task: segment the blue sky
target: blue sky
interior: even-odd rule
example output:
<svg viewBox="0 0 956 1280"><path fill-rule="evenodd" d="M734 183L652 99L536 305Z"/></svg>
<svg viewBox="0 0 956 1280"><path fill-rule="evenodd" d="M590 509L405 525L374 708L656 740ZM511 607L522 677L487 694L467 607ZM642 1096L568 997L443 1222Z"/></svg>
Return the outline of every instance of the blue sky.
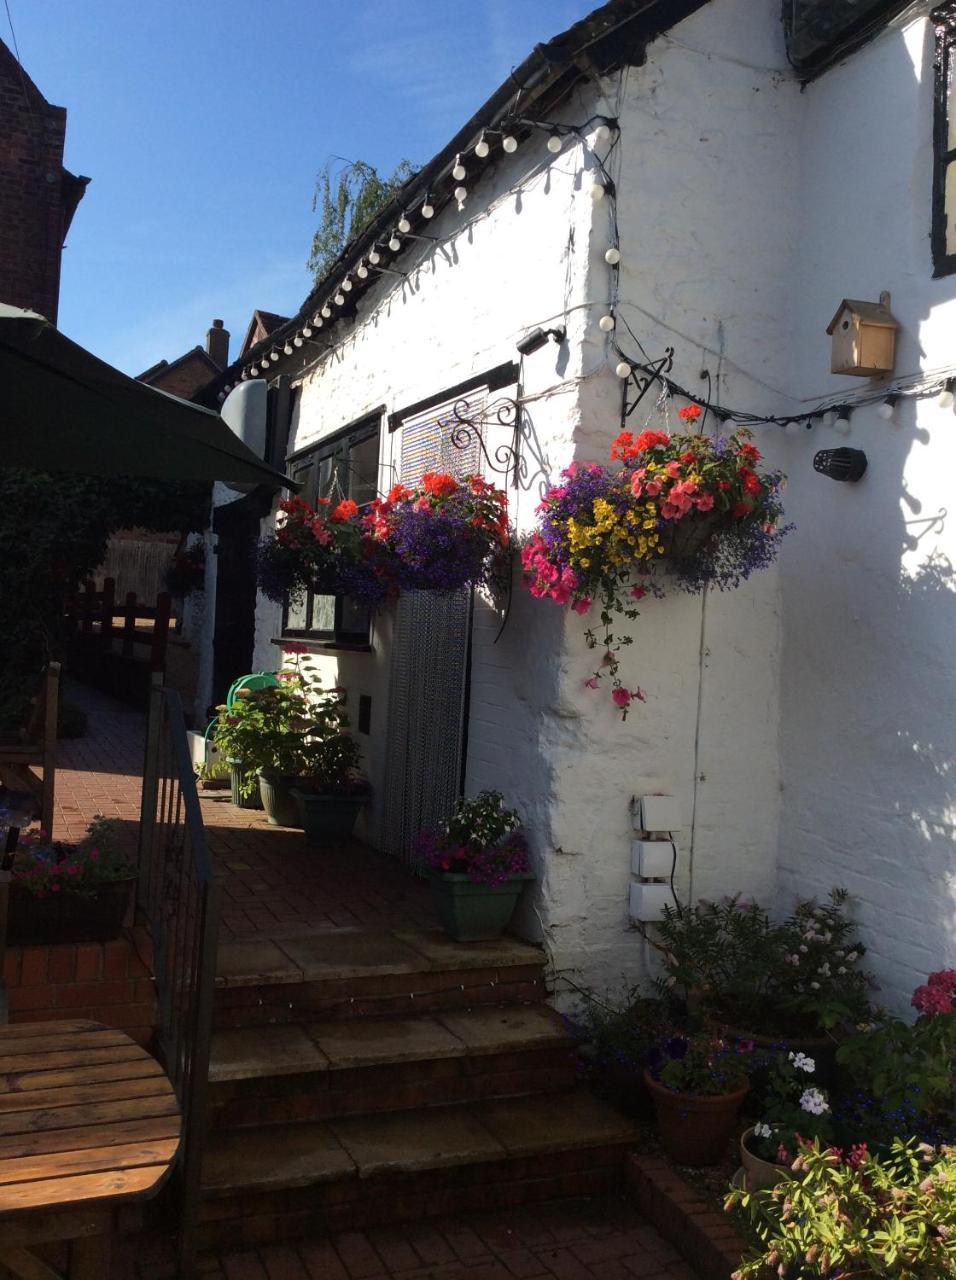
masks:
<svg viewBox="0 0 956 1280"><path fill-rule="evenodd" d="M63 331L132 375L203 340L212 317L222 317L232 333L234 354L255 307L289 314L299 306L311 283L305 267L314 224L311 202L316 174L331 155L365 159L388 173L402 157L422 165L446 142L537 43L548 39L596 7L599 0L277 0L269 4L241 0L8 0L23 64L47 99L68 109L66 167L93 178L77 213L64 254L59 323ZM0 8L0 37L12 44L5 14Z"/></svg>

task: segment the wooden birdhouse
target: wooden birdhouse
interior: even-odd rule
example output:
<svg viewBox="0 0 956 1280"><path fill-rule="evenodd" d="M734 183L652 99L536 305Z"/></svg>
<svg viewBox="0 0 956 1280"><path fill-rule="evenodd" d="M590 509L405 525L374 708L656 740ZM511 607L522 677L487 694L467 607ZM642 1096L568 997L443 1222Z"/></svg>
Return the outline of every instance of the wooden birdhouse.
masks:
<svg viewBox="0 0 956 1280"><path fill-rule="evenodd" d="M889 310L890 294L883 292L878 303L847 299L843 300L827 330L832 339L831 372L837 374L871 377L893 372L895 361L896 336L899 325Z"/></svg>

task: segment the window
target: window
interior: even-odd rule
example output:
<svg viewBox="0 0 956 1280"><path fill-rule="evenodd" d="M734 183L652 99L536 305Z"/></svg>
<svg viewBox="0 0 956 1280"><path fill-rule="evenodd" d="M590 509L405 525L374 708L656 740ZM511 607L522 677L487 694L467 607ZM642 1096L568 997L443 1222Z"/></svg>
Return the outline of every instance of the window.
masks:
<svg viewBox="0 0 956 1280"><path fill-rule="evenodd" d="M361 506L377 497L381 415L375 414L291 457L287 465L290 476L302 485L300 496L313 505L320 498L351 498ZM365 646L369 643L370 611L361 600L346 596L320 595L309 592L297 604L288 603L283 612L283 637L306 638L332 644Z"/></svg>
<svg viewBox="0 0 956 1280"><path fill-rule="evenodd" d="M956 3L950 3L936 10L933 15L937 39L934 141L934 179L932 236L934 275L938 277L956 272L956 97L954 93L954 51L956 47Z"/></svg>

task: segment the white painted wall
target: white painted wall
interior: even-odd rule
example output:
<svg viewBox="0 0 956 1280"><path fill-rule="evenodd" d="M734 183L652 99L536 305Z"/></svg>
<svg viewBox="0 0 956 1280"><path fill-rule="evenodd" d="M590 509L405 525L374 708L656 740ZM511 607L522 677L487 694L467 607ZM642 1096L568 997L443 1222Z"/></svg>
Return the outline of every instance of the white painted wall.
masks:
<svg viewBox="0 0 956 1280"><path fill-rule="evenodd" d="M580 619L517 589L509 625L496 645L497 618L484 603L476 610L467 790L497 785L528 817L540 882L520 924L530 936L544 935L558 969L597 986L637 981L644 971L644 944L626 923L630 798L644 789L671 791L682 804L678 885L685 894L711 896L740 891L789 906L795 894L849 886L887 997L900 1007L927 970L956 962L956 877L953 858L952 648L956 615L947 509L956 424L930 402L886 425L870 409L854 415L848 442L829 429L758 432L768 462L789 471L788 514L798 523L780 566L733 593L645 602L626 661L628 680L646 688L649 700L622 725L605 698L582 687L590 663ZM926 22L902 23L802 92L786 66L778 0L715 0L651 47L646 65L567 106L569 121L603 110L621 116L622 139L613 154L623 257L618 338L629 353L675 345L677 381L703 389L702 368L712 376L715 401L754 412L785 413L859 382L831 377L826 325L842 296L875 297L887 287L902 325L900 373L943 367L952 361L953 283L930 280L931 50ZM361 301L358 320L342 345L305 379L292 445L298 449L384 405L391 412L514 356L514 341L533 326L567 320L570 346L538 352L523 362L523 391L548 479L572 458L603 460L618 428L620 390L597 319L606 307L612 280L602 256L611 236L604 205L592 207L578 151L548 162L542 138L470 185L467 212L445 211L432 226L446 247L419 246L405 263L407 283L388 277ZM373 698L372 733L365 746L372 782L381 791L387 700L389 619L376 622L373 653L324 658L329 677ZM816 448L846 442L867 448L871 470L860 486L838 486L810 469ZM257 665L274 665L275 610L260 606ZM519 528L531 523L537 484L516 503ZM660 421L648 400L632 421ZM382 486L392 480L385 441Z"/></svg>
<svg viewBox="0 0 956 1280"><path fill-rule="evenodd" d="M854 893L884 1000L902 1010L926 972L956 964L954 652L956 597L952 478L956 469L956 420L932 400L902 402L892 423L883 422L872 408L854 413L847 436L825 427L786 439L790 510L800 526L783 561L783 684L781 754L784 787L779 870L782 891L824 891L839 881ZM900 22L846 63L808 87L802 101L802 181L800 231L795 271L793 368L801 395L868 388L864 380L830 376L825 326L843 296L874 299L887 288L901 328L897 375L955 366L956 276L933 281L929 239L933 113L933 42L931 25L924 16ZM836 484L811 473L807 457L814 449L844 445L865 449L870 468L858 486Z"/></svg>

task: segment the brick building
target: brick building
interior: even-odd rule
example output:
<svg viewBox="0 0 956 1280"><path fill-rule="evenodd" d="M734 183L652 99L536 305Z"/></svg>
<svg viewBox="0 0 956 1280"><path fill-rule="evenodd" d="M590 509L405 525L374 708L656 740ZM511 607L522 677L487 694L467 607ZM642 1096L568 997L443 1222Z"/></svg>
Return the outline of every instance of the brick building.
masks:
<svg viewBox="0 0 956 1280"><path fill-rule="evenodd" d="M163 391L190 400L227 367L230 336L221 319L214 319L207 334L205 347L197 345L173 361L162 360L138 375L138 380Z"/></svg>
<svg viewBox="0 0 956 1280"><path fill-rule="evenodd" d="M0 301L39 312L54 323L57 318L62 247L74 214L90 179L70 173L63 164L67 109L48 103L4 43L0 40Z"/></svg>

